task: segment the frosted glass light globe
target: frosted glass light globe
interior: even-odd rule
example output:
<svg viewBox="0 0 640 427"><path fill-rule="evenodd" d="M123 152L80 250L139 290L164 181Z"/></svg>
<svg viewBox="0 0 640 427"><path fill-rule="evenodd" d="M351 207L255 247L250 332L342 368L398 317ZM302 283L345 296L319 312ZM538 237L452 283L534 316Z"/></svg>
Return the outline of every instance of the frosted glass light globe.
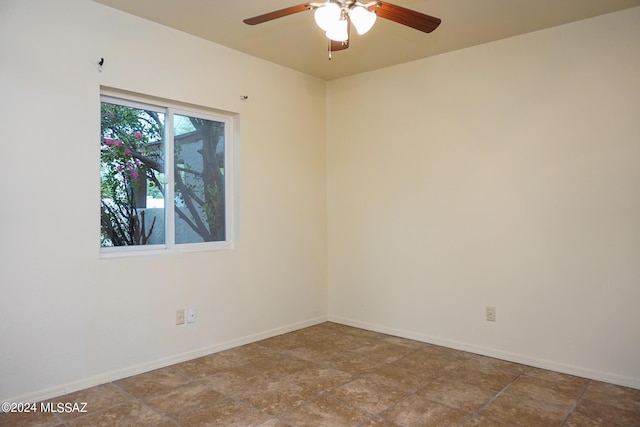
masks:
<svg viewBox="0 0 640 427"><path fill-rule="evenodd" d="M316 23L321 29L325 31L329 31L336 22L340 20L341 16L341 8L335 3L329 3L325 5L317 8L315 12L314 16Z"/></svg>
<svg viewBox="0 0 640 427"><path fill-rule="evenodd" d="M375 22L377 17L375 13L368 10L361 6L354 6L349 12L349 16L356 30L359 35L364 35L371 29Z"/></svg>
<svg viewBox="0 0 640 427"><path fill-rule="evenodd" d="M345 20L339 20L333 24L333 25L326 33L326 35L329 39L340 42L344 42L348 40L348 22L345 18Z"/></svg>

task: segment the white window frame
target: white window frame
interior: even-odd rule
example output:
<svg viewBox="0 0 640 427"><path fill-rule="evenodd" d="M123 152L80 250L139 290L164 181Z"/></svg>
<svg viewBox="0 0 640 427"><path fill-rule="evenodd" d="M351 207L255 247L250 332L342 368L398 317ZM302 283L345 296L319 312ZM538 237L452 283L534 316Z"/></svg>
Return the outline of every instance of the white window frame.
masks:
<svg viewBox="0 0 640 427"><path fill-rule="evenodd" d="M103 102L164 113L165 117L165 193L164 224L165 244L106 247L100 247L100 258L111 258L140 255L163 254L170 252L195 252L213 250L225 250L234 248L235 213L234 188L234 114L214 109L183 104L173 101L102 88L100 95L100 105ZM224 180L225 190L225 240L215 242L175 243L175 207L174 202L175 186L173 162L174 158L174 139L173 118L175 114L184 116L195 117L225 123Z"/></svg>

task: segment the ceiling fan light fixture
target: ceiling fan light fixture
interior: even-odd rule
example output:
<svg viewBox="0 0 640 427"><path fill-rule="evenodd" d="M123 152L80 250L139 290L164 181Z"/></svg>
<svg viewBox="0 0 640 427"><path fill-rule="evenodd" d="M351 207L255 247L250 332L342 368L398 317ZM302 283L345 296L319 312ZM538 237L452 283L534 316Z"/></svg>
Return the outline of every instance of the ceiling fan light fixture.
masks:
<svg viewBox="0 0 640 427"><path fill-rule="evenodd" d="M345 19L341 19L334 22L332 26L326 31L326 37L332 40L339 42L344 42L348 40L348 21Z"/></svg>
<svg viewBox="0 0 640 427"><path fill-rule="evenodd" d="M412 28L425 33L429 33L436 29L441 23L440 19L420 12L379 0L311 0L310 2L284 8L242 20L246 25L255 25L302 12L314 10L316 23L325 33L330 42L328 43L329 55L331 59L331 52L349 48L349 34L352 21L358 33L362 35L369 31L375 23L378 17Z"/></svg>
<svg viewBox="0 0 640 427"><path fill-rule="evenodd" d="M317 8L314 14L314 17L317 25L325 32L330 30L341 18L341 9L339 5L333 2L329 2L322 6Z"/></svg>
<svg viewBox="0 0 640 427"><path fill-rule="evenodd" d="M375 13L368 10L364 7L360 6L355 6L350 9L349 14L351 21L354 25L358 34L363 35L367 33L373 26L376 20L377 15Z"/></svg>

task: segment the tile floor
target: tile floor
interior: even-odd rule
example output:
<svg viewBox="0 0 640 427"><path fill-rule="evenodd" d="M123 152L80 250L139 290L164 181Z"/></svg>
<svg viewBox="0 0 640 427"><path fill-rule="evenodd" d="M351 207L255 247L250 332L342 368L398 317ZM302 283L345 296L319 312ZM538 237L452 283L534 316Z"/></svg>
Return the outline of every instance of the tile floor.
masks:
<svg viewBox="0 0 640 427"><path fill-rule="evenodd" d="M53 399L51 403L87 403L87 413L68 413L0 414L0 426L252 426L275 427L295 426L378 427L408 426L493 426L566 426L640 426L640 391L521 365L328 322L322 324L147 373L123 379Z"/></svg>

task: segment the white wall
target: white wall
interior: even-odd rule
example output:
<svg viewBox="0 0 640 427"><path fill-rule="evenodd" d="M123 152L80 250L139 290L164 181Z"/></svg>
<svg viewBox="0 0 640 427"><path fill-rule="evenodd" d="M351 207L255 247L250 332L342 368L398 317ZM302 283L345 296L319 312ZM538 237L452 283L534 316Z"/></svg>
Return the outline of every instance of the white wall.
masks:
<svg viewBox="0 0 640 427"><path fill-rule="evenodd" d="M45 398L327 319L325 190L326 82L304 75L85 0L0 0L0 140L2 144L0 231L0 400L32 400ZM102 85L238 113L238 242L235 250L99 260L99 90ZM175 327L175 309L191 304L198 306L198 320L194 325ZM98 72L96 61L105 57L103 72Z"/></svg>
<svg viewBox="0 0 640 427"><path fill-rule="evenodd" d="M640 7L621 12L331 82L329 86L328 148L329 318L341 322L640 388L640 176ZM485 305L497 306L497 323L484 321Z"/></svg>

